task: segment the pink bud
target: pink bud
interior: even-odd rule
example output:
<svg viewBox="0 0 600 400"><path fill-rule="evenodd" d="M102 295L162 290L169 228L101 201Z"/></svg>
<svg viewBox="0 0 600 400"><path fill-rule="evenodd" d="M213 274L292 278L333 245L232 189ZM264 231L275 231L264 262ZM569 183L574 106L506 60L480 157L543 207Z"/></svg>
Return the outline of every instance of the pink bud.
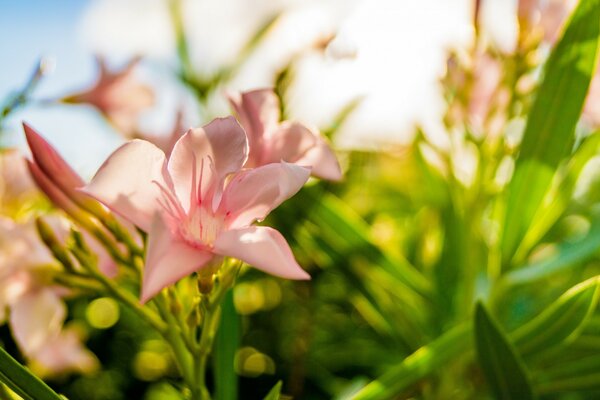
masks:
<svg viewBox="0 0 600 400"><path fill-rule="evenodd" d="M86 184L81 178L67 163L49 143L38 133L26 123L23 123L26 138L31 151L34 163L37 169L34 173L38 176L43 175L48 182L46 184L46 189L40 187L51 199L54 202L57 197L56 192L62 192L63 197L99 218L103 218L108 215L108 211L95 200L77 190ZM55 203L58 207L63 208L65 199L61 199L61 204ZM51 195L47 190L50 183L52 187L49 191L54 194ZM35 179L39 186L42 179Z"/></svg>

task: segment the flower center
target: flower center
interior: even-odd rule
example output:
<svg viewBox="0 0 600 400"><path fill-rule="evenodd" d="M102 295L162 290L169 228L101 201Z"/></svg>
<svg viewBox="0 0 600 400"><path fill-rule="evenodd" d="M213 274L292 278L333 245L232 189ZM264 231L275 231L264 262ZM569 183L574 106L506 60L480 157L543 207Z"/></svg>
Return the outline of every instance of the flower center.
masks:
<svg viewBox="0 0 600 400"><path fill-rule="evenodd" d="M200 206L198 207L194 207L181 223L179 230L180 235L189 243L198 247L207 247L212 248L214 242L217 236L222 230L224 226L224 218L220 216L217 216L210 210L206 207Z"/></svg>

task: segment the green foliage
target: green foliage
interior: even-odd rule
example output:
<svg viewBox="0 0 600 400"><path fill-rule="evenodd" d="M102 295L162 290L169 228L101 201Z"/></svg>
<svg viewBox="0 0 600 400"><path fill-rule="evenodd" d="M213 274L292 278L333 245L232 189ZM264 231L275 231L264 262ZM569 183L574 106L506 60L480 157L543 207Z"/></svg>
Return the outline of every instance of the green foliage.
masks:
<svg viewBox="0 0 600 400"><path fill-rule="evenodd" d="M52 390L51 388L33 374L26 368L19 363L2 348L0 346L0 381L5 384L16 393L26 400L62 400L63 398Z"/></svg>
<svg viewBox="0 0 600 400"><path fill-rule="evenodd" d="M573 14L561 39L554 49L545 67L543 82L538 90L528 118L515 168L514 175L509 186L502 243L503 260L509 264L518 244L524 237L548 189L557 168L572 145L575 127L579 118L592 76L595 71L596 57L600 27L600 2L596 0L582 0Z"/></svg>
<svg viewBox="0 0 600 400"><path fill-rule="evenodd" d="M521 358L514 347L498 325L487 312L483 304L479 302L476 306L474 327L475 331L475 340L478 358L489 385L497 400L525 400L534 399L535 397L530 381L529 374Z"/></svg>

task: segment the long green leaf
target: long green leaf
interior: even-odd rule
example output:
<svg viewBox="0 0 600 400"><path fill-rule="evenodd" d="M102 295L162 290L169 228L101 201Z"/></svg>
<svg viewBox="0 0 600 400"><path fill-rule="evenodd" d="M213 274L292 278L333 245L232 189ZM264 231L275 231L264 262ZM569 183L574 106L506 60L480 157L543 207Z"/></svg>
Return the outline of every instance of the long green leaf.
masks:
<svg viewBox="0 0 600 400"><path fill-rule="evenodd" d="M312 211L311 217L316 221L320 221L319 226L324 230L329 230L331 234L327 237L335 237L339 241L338 245L349 249L360 250L364 256L379 265L406 286L425 298L430 298L432 291L431 284L418 270L414 268L405 260L397 258L392 258L387 255L382 254L381 250L374 245L367 233L369 229L365 222L349 208L347 204L332 194L327 193L318 199L319 202Z"/></svg>
<svg viewBox="0 0 600 400"><path fill-rule="evenodd" d="M501 286L507 286L520 285L530 283L542 279L547 278L555 274L571 269L576 265L582 263L600 251L600 218L597 218L592 221L590 229L585 236L574 242L565 242L558 246L556 254L547 259L536 262L522 268L510 271L502 277Z"/></svg>
<svg viewBox="0 0 600 400"><path fill-rule="evenodd" d="M574 340L579 334L581 330L597 306L600 286L600 277L595 277L577 285L569 290L531 321L519 328L511 334L513 341L523 356L532 355L549 349L556 345Z"/></svg>
<svg viewBox="0 0 600 400"><path fill-rule="evenodd" d="M479 361L488 383L497 400L527 400L536 398L530 383L529 374L517 351L497 324L487 312L482 304L478 302L475 313L475 341Z"/></svg>
<svg viewBox="0 0 600 400"><path fill-rule="evenodd" d="M600 144L600 133L595 133L584 140L565 167L563 174L557 174L560 179L555 179L555 183L546 195L540 207L533 218L532 223L519 246L515 254L515 263L520 264L521 260L525 259L533 247L538 243L564 212L569 204L575 189L577 181L581 172L588 161L597 154L598 148Z"/></svg>
<svg viewBox="0 0 600 400"><path fill-rule="evenodd" d="M520 152L516 162L514 174L508 189L508 198L502 242L502 255L505 263L510 263L517 246L523 238L550 185L557 167L570 148L578 119L582 109L591 78L595 70L596 57L600 27L600 0L581 0L570 20L563 36L554 49L546 64L543 81L538 91L527 121Z"/></svg>
<svg viewBox="0 0 600 400"><path fill-rule="evenodd" d="M34 375L25 367L18 362L0 346L0 380L25 400L65 400L61 396L56 393L41 380Z"/></svg>
<svg viewBox="0 0 600 400"><path fill-rule="evenodd" d="M240 341L240 320L235 308L233 300L233 291L229 290L225 296L221 308L221 319L219 328L215 340L214 353L214 371L215 395L216 400L236 400L238 397L238 384L237 375L234 369L234 362L235 354L239 347Z"/></svg>
<svg viewBox="0 0 600 400"><path fill-rule="evenodd" d="M427 345L422 347L405 359L398 365L391 368L379 378L371 382L358 392L351 396L351 400L383 400L393 398L421 379L438 370L455 358L465 353L470 349L472 334L472 326L469 322L457 326L448 331L438 338Z"/></svg>
<svg viewBox="0 0 600 400"><path fill-rule="evenodd" d="M278 381L274 387L272 388L264 399L265 400L279 400L281 396L282 381Z"/></svg>

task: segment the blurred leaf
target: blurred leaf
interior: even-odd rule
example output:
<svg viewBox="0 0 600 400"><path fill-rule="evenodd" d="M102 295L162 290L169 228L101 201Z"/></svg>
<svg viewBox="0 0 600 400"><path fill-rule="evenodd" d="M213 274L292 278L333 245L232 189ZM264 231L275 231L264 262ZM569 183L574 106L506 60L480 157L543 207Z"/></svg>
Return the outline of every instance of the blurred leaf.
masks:
<svg viewBox="0 0 600 400"><path fill-rule="evenodd" d="M347 102L342 108L333 118L332 121L327 128L321 129L321 133L326 137L331 139L334 135L345 122L348 118L362 103L364 99L364 96L358 96Z"/></svg>
<svg viewBox="0 0 600 400"><path fill-rule="evenodd" d="M245 63L254 51L279 20L281 13L276 13L265 19L265 21L258 28L250 38L239 51L235 61L230 65L224 68L213 78L212 83L213 87L215 87L219 84L229 81L239 70L241 66Z"/></svg>
<svg viewBox="0 0 600 400"><path fill-rule="evenodd" d="M592 220L589 230L585 236L574 242L569 242L563 243L557 246L557 253L549 258L534 263L522 268L516 270L510 271L502 277L501 285L505 286L509 286L525 284L540 280L561 272L572 269L575 264L582 263L600 251L600 218L596 218Z"/></svg>
<svg viewBox="0 0 600 400"><path fill-rule="evenodd" d="M600 283L600 277L594 277L573 287L569 290L531 321L514 331L511 335L515 344L523 357L547 350L559 344L572 341L578 336L585 323L597 307Z"/></svg>
<svg viewBox="0 0 600 400"><path fill-rule="evenodd" d="M442 212L444 235L442 254L434 270L434 277L436 285L436 294L438 301L439 316L436 321L443 330L445 323L452 321L465 310L465 303L471 302L472 291L468 287L470 279L468 256L474 252L474 243L468 239L468 227L464 217L454 206L452 201Z"/></svg>
<svg viewBox="0 0 600 400"><path fill-rule="evenodd" d="M476 306L475 315L475 342L480 365L485 375L486 379L496 398L500 400L526 400L535 398L529 379L528 372L524 364L516 350L497 324L488 313L480 301Z"/></svg>
<svg viewBox="0 0 600 400"><path fill-rule="evenodd" d="M464 323L451 329L427 345L422 347L397 365L392 367L380 377L370 383L361 390L347 399L356 400L380 400L393 398L409 387L430 374L448 365L451 360L466 353L470 348L472 337L472 324Z"/></svg>
<svg viewBox="0 0 600 400"><path fill-rule="evenodd" d="M537 211L552 180L555 170L571 146L574 130L582 109L591 78L594 74L600 24L600 0L582 0L571 17L562 37L552 52L545 66L544 77L529 115L513 177L509 185L502 244L503 262L510 263L517 246L521 242Z"/></svg>
<svg viewBox="0 0 600 400"><path fill-rule="evenodd" d="M431 283L417 270L404 259L394 258L384 253L375 245L369 237L369 229L365 222L342 200L328 193L319 199L311 215L311 219L319 222L319 227L330 232L330 238L337 238L338 245L354 251L359 250L365 258L369 259L372 263L378 265L389 273L400 282L420 295L426 298L430 297L432 293Z"/></svg>
<svg viewBox="0 0 600 400"><path fill-rule="evenodd" d="M0 380L21 397L26 400L64 400L61 396L56 393L40 379L34 375L25 367L19 363L2 348L0 346Z"/></svg>
<svg viewBox="0 0 600 400"><path fill-rule="evenodd" d="M214 363L214 373L215 395L216 400L236 400L238 397L238 382L237 375L234 369L234 360L236 352L239 347L241 338L240 331L240 319L235 309L233 298L233 291L229 290L225 296L221 306L221 319L215 340L213 361Z"/></svg>
<svg viewBox="0 0 600 400"><path fill-rule="evenodd" d="M600 354L593 354L585 357L578 357L574 359L552 364L550 368L545 370L539 374L538 380L547 382L552 381L564 381L575 378L580 378L584 376L595 375L600 375ZM596 386L600 388L600 381L596 381Z"/></svg>
<svg viewBox="0 0 600 400"><path fill-rule="evenodd" d="M265 400L279 400L280 398L282 385L282 381L278 381L275 386L271 389L264 399Z"/></svg>
<svg viewBox="0 0 600 400"><path fill-rule="evenodd" d="M571 158L568 164L565 168L564 174L546 195L531 224L523 240L519 246L515 255L515 259L517 263L526 257L531 249L538 243L563 213L566 209L572 197L579 176L583 168L590 159L597 154L598 148L600 144L600 133L596 133L586 138Z"/></svg>

